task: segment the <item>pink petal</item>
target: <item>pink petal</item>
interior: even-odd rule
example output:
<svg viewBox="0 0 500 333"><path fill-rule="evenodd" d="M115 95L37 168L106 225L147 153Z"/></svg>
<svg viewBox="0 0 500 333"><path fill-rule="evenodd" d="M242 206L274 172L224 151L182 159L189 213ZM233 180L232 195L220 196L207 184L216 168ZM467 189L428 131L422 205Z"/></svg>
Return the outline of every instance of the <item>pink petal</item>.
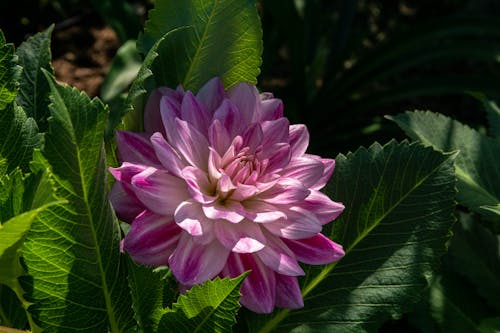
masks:
<svg viewBox="0 0 500 333"><path fill-rule="evenodd" d="M314 213L322 225L326 224L332 221L336 218L342 213L344 209L344 205L341 203L332 201L330 198L321 192L314 190L312 190L310 195L301 203L297 205L309 211Z"/></svg>
<svg viewBox="0 0 500 333"><path fill-rule="evenodd" d="M149 140L149 136L147 135L121 131L116 131L117 151L118 159L121 161L126 161L132 163L143 164L153 166L159 166L161 165Z"/></svg>
<svg viewBox="0 0 500 333"><path fill-rule="evenodd" d="M289 139L289 130L290 122L285 118L281 118L276 120L270 121L265 121L261 123L264 139L262 143L265 149L270 146L276 143L288 143Z"/></svg>
<svg viewBox="0 0 500 333"><path fill-rule="evenodd" d="M152 266L166 265L169 257L176 247L181 231L173 221L171 217L161 216L148 211L143 211L133 222L130 231L125 237L123 241L124 250L129 253L133 260L139 263Z"/></svg>
<svg viewBox="0 0 500 333"><path fill-rule="evenodd" d="M163 95L169 94L172 89L166 88L159 88L152 91L149 97L144 110L144 127L145 131L149 133L160 132L164 133L163 123L162 122L160 112L160 101Z"/></svg>
<svg viewBox="0 0 500 333"><path fill-rule="evenodd" d="M211 242L215 237L213 231L213 221L209 219L204 215L200 204L190 200L181 203L177 208L174 214L174 218L176 223L183 229L193 236L207 236L203 238L204 242Z"/></svg>
<svg viewBox="0 0 500 333"><path fill-rule="evenodd" d="M192 285L199 284L214 277L220 272L226 263L230 251L224 248L218 241L214 241L205 245L201 245L193 241L193 237L186 233L181 236L176 249L169 259L169 265L172 272L179 282L183 284Z"/></svg>
<svg viewBox="0 0 500 333"><path fill-rule="evenodd" d="M161 120L164 126L164 130L162 132L166 137L168 142L173 145L175 140L176 126L176 119L180 117L180 102L168 96L163 96L160 102L160 106Z"/></svg>
<svg viewBox="0 0 500 333"><path fill-rule="evenodd" d="M241 289L242 297L239 299L241 304L252 311L259 313L271 313L274 309L276 293L276 280L274 271L269 269L257 258L251 254L239 254L231 253L227 260L227 264L222 271L222 276L237 277L246 271L251 270L250 274L244 279Z"/></svg>
<svg viewBox="0 0 500 333"><path fill-rule="evenodd" d="M261 106L262 112L261 121L274 120L283 117L283 104L281 100L280 99L272 98L267 98L261 101ZM262 94L261 94L261 100L262 98Z"/></svg>
<svg viewBox="0 0 500 333"><path fill-rule="evenodd" d="M252 85L243 82L237 84L231 88L228 92L229 97L232 103L236 106L240 113L242 118L243 124L245 126L256 120L260 119L260 98L256 88Z"/></svg>
<svg viewBox="0 0 500 333"><path fill-rule="evenodd" d="M246 200L250 198L260 192L260 190L254 185L238 184L231 195L232 200L241 201Z"/></svg>
<svg viewBox="0 0 500 333"><path fill-rule="evenodd" d="M161 163L162 167L177 177L181 177L181 170L185 167L187 163L183 161L177 151L166 141L161 133L156 132L151 136L150 140L152 144L154 150L158 159Z"/></svg>
<svg viewBox="0 0 500 333"><path fill-rule="evenodd" d="M231 139L227 130L218 119L215 119L210 126L208 130L208 138L211 146L219 155L223 155L229 147L231 143Z"/></svg>
<svg viewBox="0 0 500 333"><path fill-rule="evenodd" d="M178 205L189 198L185 182L182 180L164 171L150 167L133 177L131 183L138 198L146 207L157 214L166 215L173 215Z"/></svg>
<svg viewBox="0 0 500 333"><path fill-rule="evenodd" d="M236 201L231 200L227 200L222 204L217 201L211 204L203 205L203 210L206 216L211 219L222 219L228 221L232 223L237 223L241 222L244 218L244 209L240 203Z"/></svg>
<svg viewBox="0 0 500 333"><path fill-rule="evenodd" d="M235 135L240 133L240 129L245 127L247 124L243 122L242 115L238 111L235 105L228 99L224 99L221 105L217 109L214 114L213 119L214 121L217 120L225 127L228 134L231 140Z"/></svg>
<svg viewBox="0 0 500 333"><path fill-rule="evenodd" d="M261 250L257 254L264 264L276 272L280 274L288 275L292 276L305 275L305 273L299 265L293 252L277 237L267 237L266 246Z"/></svg>
<svg viewBox="0 0 500 333"><path fill-rule="evenodd" d="M332 159L321 158L317 156L311 155L313 158L317 158L324 166L324 170L323 174L320 178L312 187L313 189L318 190L322 189L327 183L331 177L335 167L335 161L336 160Z"/></svg>
<svg viewBox="0 0 500 333"><path fill-rule="evenodd" d="M184 96L182 101L181 108L181 118L186 121L193 126L196 130L205 135L207 134L208 126L211 119L211 115L209 113L205 108L205 106L200 103L190 91L187 91Z"/></svg>
<svg viewBox="0 0 500 333"><path fill-rule="evenodd" d="M109 195L109 199L113 207L116 212L117 217L121 220L126 222L131 223L134 218L145 209L144 205L138 200L131 190L127 192L124 188L124 186L130 186L127 184L123 184L119 182L114 183Z"/></svg>
<svg viewBox="0 0 500 333"><path fill-rule="evenodd" d="M295 157L302 156L305 152L308 146L309 142L309 134L306 126L302 124L297 124L295 125L291 125L289 129L290 129L289 136L290 144L292 152L292 156Z"/></svg>
<svg viewBox="0 0 500 333"><path fill-rule="evenodd" d="M252 221L259 223L268 223L276 221L280 219L286 219L287 215L282 211L275 206L261 201L249 200L242 203L245 211L244 214L246 218Z"/></svg>
<svg viewBox="0 0 500 333"><path fill-rule="evenodd" d="M289 276L280 274L276 274L276 306L284 308L293 309L299 309L304 307L304 304L299 284L297 278L293 276Z"/></svg>
<svg viewBox="0 0 500 333"><path fill-rule="evenodd" d="M292 178L297 180L305 186L309 188L318 182L324 173L324 165L319 161L310 158L304 157L295 157L297 158L292 158L290 162L286 167L281 173L282 177Z"/></svg>
<svg viewBox="0 0 500 333"><path fill-rule="evenodd" d="M278 220L274 222L265 224L266 229L277 236L289 239L304 239L315 235L322 230L322 225L314 213L299 207L290 207L285 212L287 218Z"/></svg>
<svg viewBox="0 0 500 333"><path fill-rule="evenodd" d="M192 198L199 202L205 204L214 202L217 198L216 191L216 187L210 182L206 173L194 167L189 166L182 169L182 175L184 179L188 186L188 191Z"/></svg>
<svg viewBox="0 0 500 333"><path fill-rule="evenodd" d="M171 145L177 149L186 161L202 170L207 171L208 165L208 143L207 138L186 121L176 118L176 128L175 133L172 134L172 140Z"/></svg>
<svg viewBox="0 0 500 333"><path fill-rule="evenodd" d="M320 233L316 235L306 239L297 240L283 239L283 241L295 254L298 260L307 264L319 265L326 264L336 261L342 258L345 254L341 245L334 242Z"/></svg>
<svg viewBox="0 0 500 333"><path fill-rule="evenodd" d="M245 221L235 224L223 221L219 221L214 223L214 230L217 238L225 248L237 253L252 253L260 250L264 248L266 242L266 238L263 233L259 225L249 221Z"/></svg>
<svg viewBox="0 0 500 333"><path fill-rule="evenodd" d="M117 168L109 168L109 172L113 175L116 180L125 183L130 183L133 176L137 174L142 172L147 169L147 166L141 165L125 162L123 162L121 166Z"/></svg>
<svg viewBox="0 0 500 333"><path fill-rule="evenodd" d="M257 195L255 198L272 204L291 204L303 200L309 196L310 190L303 185L299 181L289 178L282 179L271 188Z"/></svg>
<svg viewBox="0 0 500 333"><path fill-rule="evenodd" d="M269 161L266 171L268 173L275 173L280 171L289 164L291 156L291 152L290 145L285 143L278 143L272 145L269 150L272 153L265 157L270 160Z"/></svg>
<svg viewBox="0 0 500 333"><path fill-rule="evenodd" d="M248 154L254 154L254 153L258 146L262 145L263 133L260 125L261 124L255 123L248 126L242 136L243 141L242 143L242 147L249 147L250 150L249 150Z"/></svg>
<svg viewBox="0 0 500 333"><path fill-rule="evenodd" d="M221 80L217 77L210 79L206 84L204 84L201 88L195 97L202 103L203 103L210 114L213 114L217 108L222 102L225 97L225 93L223 85Z"/></svg>

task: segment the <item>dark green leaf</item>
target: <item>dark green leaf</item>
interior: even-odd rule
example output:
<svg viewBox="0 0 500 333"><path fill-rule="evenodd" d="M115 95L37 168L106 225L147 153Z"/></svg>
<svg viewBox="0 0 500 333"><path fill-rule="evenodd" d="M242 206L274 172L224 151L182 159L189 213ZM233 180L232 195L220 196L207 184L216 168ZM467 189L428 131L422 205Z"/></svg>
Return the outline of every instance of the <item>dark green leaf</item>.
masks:
<svg viewBox="0 0 500 333"><path fill-rule="evenodd" d="M337 156L335 173L327 189L333 198L344 203L346 210L333 224L330 235L336 242L343 245L346 255L340 262L320 267L309 266L302 282L302 291L305 305L304 310L296 311L281 310L270 316L249 321L253 332L372 332L387 319L400 317L418 300L422 291L427 285L426 276L431 275L445 249L445 242L450 236L450 229L453 221L455 181L452 155L445 155L418 144L398 143L393 141L383 147L377 144L372 145L369 149L361 148L354 153Z"/></svg>
<svg viewBox="0 0 500 333"><path fill-rule="evenodd" d="M246 274L244 274L236 278L232 279L227 278L221 279L217 277L213 280L206 281L203 285L197 285L191 288L186 294L180 296L177 303L173 304L172 309L167 309L160 322L160 332L231 332L231 328L235 322L235 316L240 307L239 301L240 295L239 291Z"/></svg>
<svg viewBox="0 0 500 333"><path fill-rule="evenodd" d="M394 121L405 131L407 135L416 140L420 140L423 144L432 146L442 151L460 151L456 161L456 172L458 180L458 198L460 203L480 213L486 213L480 207L485 205L494 206L500 202L500 168L494 166L499 165L500 147L500 141L488 137L452 119L439 114L418 111L420 112L409 112L388 118Z"/></svg>
<svg viewBox="0 0 500 333"><path fill-rule="evenodd" d="M15 293L9 288L5 286L0 284L0 325L21 329L25 328L27 324L27 320L25 311L21 303L18 299Z"/></svg>
<svg viewBox="0 0 500 333"><path fill-rule="evenodd" d="M46 331L115 332L129 331L135 326L129 290L126 279L126 263L119 250L120 232L117 220L107 199L107 173L103 138L107 112L103 104L97 99L91 101L87 95L67 86L57 85L51 75L47 74L51 91L49 130L43 152L44 158L39 161L48 171L55 187L57 197L67 202L53 206L42 212L34 222L24 244L23 254L29 276L23 279L23 286L26 291L28 301L33 303L29 309L38 325Z"/></svg>
<svg viewBox="0 0 500 333"><path fill-rule="evenodd" d="M164 85L172 87L182 84L185 89L196 91L211 78L220 75L226 88L242 81L255 84L261 62L262 44L262 32L255 1L251 0L198 0L184 1L158 0L146 23L144 35L139 40L139 50L145 54L150 50L154 43L171 31L179 29L167 37L158 49L159 56L155 61L153 69L157 86Z"/></svg>
<svg viewBox="0 0 500 333"><path fill-rule="evenodd" d="M486 110L489 124L489 131L493 137L500 139L500 108L495 101L490 99L481 93L470 93L475 97L482 102L483 106Z"/></svg>
<svg viewBox="0 0 500 333"><path fill-rule="evenodd" d="M40 147L43 142L43 137L38 131L37 125L33 118L27 118L23 109L14 102L9 104L5 109L0 112L0 133L3 133L0 137L0 159L5 158L8 164L7 169L7 173L19 166L25 172L29 172L29 163L32 159L33 149Z"/></svg>
<svg viewBox="0 0 500 333"><path fill-rule="evenodd" d="M164 300L166 296L177 293L177 283L171 284L172 279L167 279L165 270L153 270L153 268L135 264L129 257L128 263L129 271L128 280L132 295L133 305L136 320L144 333L157 332L159 323L164 312L165 305Z"/></svg>
<svg viewBox="0 0 500 333"><path fill-rule="evenodd" d="M500 293L500 236L494 235L487 229L481 226L478 222L462 216L454 231L454 237L452 238L447 257L447 262L454 272L467 278L475 287L479 295L483 297L490 305L500 311L500 300L498 296Z"/></svg>
<svg viewBox="0 0 500 333"><path fill-rule="evenodd" d="M104 21L107 25L111 26L116 33L121 42L124 43L128 40L136 38L141 28L140 18L136 10L133 5L126 1L118 0L91 0L93 7L97 10Z"/></svg>
<svg viewBox="0 0 500 333"><path fill-rule="evenodd" d="M53 25L46 30L31 37L20 45L16 52L19 59L19 63L23 69L20 79L20 91L16 98L16 102L23 108L28 117L34 118L42 132L45 132L47 124L47 118L49 113L48 108L49 101L48 97L49 91L49 85L42 71L43 68L53 74L51 62L51 57L50 44Z"/></svg>
<svg viewBox="0 0 500 333"><path fill-rule="evenodd" d="M4 110L16 97L19 85L18 81L21 69L17 64L17 57L15 56L13 44L6 44L5 38L2 32L0 30L0 111Z"/></svg>

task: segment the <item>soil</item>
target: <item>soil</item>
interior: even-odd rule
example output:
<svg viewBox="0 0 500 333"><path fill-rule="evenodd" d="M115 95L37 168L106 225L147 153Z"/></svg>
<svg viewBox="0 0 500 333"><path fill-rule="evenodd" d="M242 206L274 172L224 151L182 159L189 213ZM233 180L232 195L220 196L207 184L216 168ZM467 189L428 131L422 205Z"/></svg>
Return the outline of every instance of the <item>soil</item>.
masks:
<svg viewBox="0 0 500 333"><path fill-rule="evenodd" d="M83 25L76 25L61 29L56 29L53 34L52 46L53 58L53 66L55 71L56 77L59 81L67 83L85 92L92 97L99 95L99 91L112 60L120 43L115 33L110 27L98 25L92 26L88 28Z"/></svg>

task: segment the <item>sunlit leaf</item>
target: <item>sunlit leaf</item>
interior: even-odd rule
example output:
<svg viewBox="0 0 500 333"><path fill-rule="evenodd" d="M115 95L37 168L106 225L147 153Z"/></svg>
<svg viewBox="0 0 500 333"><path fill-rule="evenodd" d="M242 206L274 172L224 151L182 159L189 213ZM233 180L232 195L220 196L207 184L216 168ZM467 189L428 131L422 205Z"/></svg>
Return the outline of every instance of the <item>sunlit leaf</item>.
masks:
<svg viewBox="0 0 500 333"><path fill-rule="evenodd" d="M120 232L117 220L107 199L107 172L103 139L107 110L98 99L90 100L87 95L67 86L57 85L51 75L47 74L50 86L51 116L42 158L38 161L49 172L56 190L56 196L66 202L46 209L35 220L24 244L23 250L28 276L22 281L28 300L34 303L29 309L38 325L46 331L121 332L130 330L135 326L129 290L126 279L126 264L119 250Z"/></svg>
<svg viewBox="0 0 500 333"><path fill-rule="evenodd" d="M235 322L235 316L240 307L239 301L240 295L239 291L246 274L233 279L226 278L222 279L218 278L207 281L202 285L197 285L191 288L186 294L179 297L177 303L173 304L172 309L167 309L160 323L160 332L231 332L231 328Z"/></svg>

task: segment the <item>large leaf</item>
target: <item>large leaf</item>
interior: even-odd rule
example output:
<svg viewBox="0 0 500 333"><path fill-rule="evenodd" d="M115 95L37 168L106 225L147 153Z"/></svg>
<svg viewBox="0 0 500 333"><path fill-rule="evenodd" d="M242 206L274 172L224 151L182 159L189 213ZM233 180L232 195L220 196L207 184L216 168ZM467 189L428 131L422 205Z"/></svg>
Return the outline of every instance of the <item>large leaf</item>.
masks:
<svg viewBox="0 0 500 333"><path fill-rule="evenodd" d="M186 294L180 296L177 303L173 304L172 309L167 309L160 322L159 332L231 332L231 328L235 322L235 316L240 307L239 301L240 295L239 291L246 274L244 274L233 279L227 278L222 279L218 278L193 287Z"/></svg>
<svg viewBox="0 0 500 333"><path fill-rule="evenodd" d="M361 148L354 153L337 156L335 173L328 187L334 198L345 203L346 209L338 220L334 222L330 235L335 241L343 245L346 255L340 262L320 267L308 266L305 278L301 281L305 309L297 311L281 310L263 319L255 318L250 323L250 331L265 332L372 332L383 322L390 318L397 318L417 301L423 288L427 285L426 276L431 275L440 257L445 252L445 243L450 235L450 228L453 222L455 183L452 155L444 155L418 144L398 143L393 141L383 147L378 144L372 145L369 149Z"/></svg>
<svg viewBox="0 0 500 333"><path fill-rule="evenodd" d="M181 83L185 89L196 91L213 76L220 76L226 88L231 86L241 81L256 83L256 78L260 71L262 47L262 32L255 0L192 0L188 1L158 0L146 23L144 35L139 40L139 50L146 54L156 41L169 32L182 27L187 29L180 29L175 33L170 34L161 45L158 52L160 56L156 59L153 69L157 85L164 85L174 87Z"/></svg>
<svg viewBox="0 0 500 333"><path fill-rule="evenodd" d="M19 59L19 63L23 69L20 79L20 91L16 98L17 103L22 106L28 117L34 118L43 133L46 129L47 119L49 113L48 108L49 101L48 97L49 91L49 86L45 77L42 71L44 69L52 73L50 44L53 25L46 30L34 35L20 45L16 52Z"/></svg>
<svg viewBox="0 0 500 333"><path fill-rule="evenodd" d="M143 333L157 332L160 321L164 312L164 308L172 303L175 298L171 297L178 294L178 289L177 282L168 269L158 268L154 270L150 267L138 265L129 258L128 262L129 272L128 279L131 291L135 318Z"/></svg>
<svg viewBox="0 0 500 333"><path fill-rule="evenodd" d="M25 328L27 323L27 319L25 311L21 303L18 299L15 293L9 288L5 286L0 284L0 325L21 329Z"/></svg>
<svg viewBox="0 0 500 333"><path fill-rule="evenodd" d="M21 68L17 64L16 58L14 52L14 44L7 44L3 34L0 30L0 111L3 110L15 99L19 85L18 80Z"/></svg>
<svg viewBox="0 0 500 333"><path fill-rule="evenodd" d="M485 136L467 126L460 123L448 117L436 113L417 111L419 112L409 112L388 118L394 121L405 131L407 135L416 140L420 140L423 144L432 146L443 151L452 151L459 150L460 152L456 160L456 172L458 180L458 198L460 203L477 212L485 213L481 206L494 206L500 203L500 168L496 167L500 162L500 141Z"/></svg>
<svg viewBox="0 0 500 333"><path fill-rule="evenodd" d="M58 197L67 201L44 210L34 222L24 244L23 254L29 276L22 281L29 301L34 303L29 309L37 323L47 332L66 332L70 331L91 332L122 332L130 330L134 325L130 296L126 278L126 264L119 251L120 232L117 220L107 199L107 174L103 139L107 110L98 99L90 100L87 95L67 86L57 85L52 77L47 74L51 91L49 130L43 152L44 158L39 161L50 172Z"/></svg>

